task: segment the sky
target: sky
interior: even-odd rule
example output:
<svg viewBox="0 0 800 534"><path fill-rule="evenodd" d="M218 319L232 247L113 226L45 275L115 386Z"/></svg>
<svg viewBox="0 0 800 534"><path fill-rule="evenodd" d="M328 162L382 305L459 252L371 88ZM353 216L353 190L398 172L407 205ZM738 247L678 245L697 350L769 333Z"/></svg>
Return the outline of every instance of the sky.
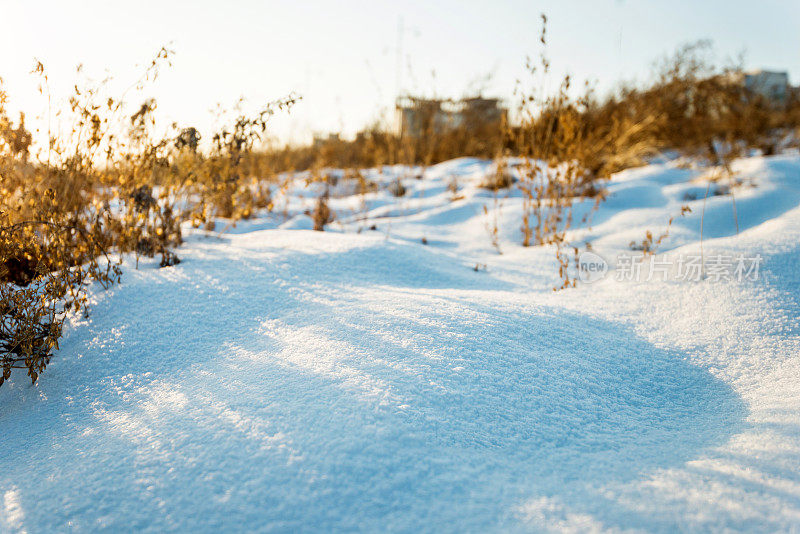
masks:
<svg viewBox="0 0 800 534"><path fill-rule="evenodd" d="M30 73L36 57L46 65L54 102L63 100L78 79L74 67L83 63L85 75L100 79L110 74L121 89L138 78L144 66L164 44L175 51L171 65L143 95L157 98L160 122L196 126L205 131L212 127L214 106L232 107L239 98L246 98L246 110L295 92L304 98L290 113L274 117L271 132L280 141L303 142L313 134L340 130L349 136L369 123L389 116L398 92L454 98L477 92L511 100L516 81L524 77L525 57L539 55L540 12L548 15L548 50L554 77L568 72L577 80L592 80L600 90L610 90L619 79L645 81L655 59L688 42L710 38L721 61L744 53L744 67L788 70L791 84L800 85L800 1L681 0L503 1L442 0L438 1L274 1L236 0L40 1L0 0L0 76L9 98L9 110L26 110L31 124L48 106L36 90L37 78Z"/></svg>

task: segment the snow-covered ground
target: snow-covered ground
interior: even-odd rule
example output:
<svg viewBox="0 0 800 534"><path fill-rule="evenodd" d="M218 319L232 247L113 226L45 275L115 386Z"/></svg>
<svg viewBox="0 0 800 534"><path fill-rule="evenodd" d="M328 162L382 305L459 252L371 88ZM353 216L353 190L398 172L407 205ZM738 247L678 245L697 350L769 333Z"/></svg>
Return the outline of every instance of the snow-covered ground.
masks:
<svg viewBox="0 0 800 534"><path fill-rule="evenodd" d="M385 191L349 197L345 181L333 188L331 205L341 221L324 233L310 231L303 209L314 205L304 188L294 190L286 222L277 215L241 223L224 235L193 234L178 252L184 262L174 268L127 268L121 285L97 294L90 319L74 320L44 376L32 387L21 373L0 389L0 530L13 532L94 531L296 531L676 531L691 530L800 531L800 182L800 155L738 160L737 236L731 195L709 196L705 207L703 252L709 277L700 281L682 280L683 262L698 255L705 172L666 162L619 173L610 184L610 197L594 216L592 229L572 236L589 242L611 267L605 279L558 293L553 249L520 247L520 198L502 193L498 197L477 187L492 164L463 158L427 169L421 181L402 169L387 169L382 180L404 175L408 195L396 199ZM623 269L648 229L658 236L685 203L694 211L675 220L669 238L661 244L653 277L647 259L638 282ZM759 271L725 280L713 266L745 260L751 268L758 258ZM502 256L491 245L486 227L497 216Z"/></svg>

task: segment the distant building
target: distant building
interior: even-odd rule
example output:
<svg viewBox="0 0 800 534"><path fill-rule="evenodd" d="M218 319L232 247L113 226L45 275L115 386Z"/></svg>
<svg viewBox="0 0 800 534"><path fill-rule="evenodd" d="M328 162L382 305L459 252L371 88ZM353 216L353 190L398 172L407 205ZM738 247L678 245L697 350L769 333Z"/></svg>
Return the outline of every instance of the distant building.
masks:
<svg viewBox="0 0 800 534"><path fill-rule="evenodd" d="M320 134L316 133L313 136L313 147L317 149L327 144L331 144L340 141L340 135L337 133Z"/></svg>
<svg viewBox="0 0 800 534"><path fill-rule="evenodd" d="M507 110L501 106L501 100L496 98L484 98L480 97L465 98L460 101L461 107L461 114L463 121L468 123L473 120L483 123L496 123L504 120L507 116Z"/></svg>
<svg viewBox="0 0 800 534"><path fill-rule="evenodd" d="M494 98L472 97L459 100L429 99L407 96L397 98L396 107L395 131L399 136L419 137L428 133L436 133L465 126L479 126L497 124L507 116L507 110L501 106L501 100Z"/></svg>
<svg viewBox="0 0 800 534"><path fill-rule="evenodd" d="M788 72L783 72L759 70L743 74L742 82L745 88L752 93L762 96L769 101L782 106L786 105L789 97L790 89L788 76Z"/></svg>

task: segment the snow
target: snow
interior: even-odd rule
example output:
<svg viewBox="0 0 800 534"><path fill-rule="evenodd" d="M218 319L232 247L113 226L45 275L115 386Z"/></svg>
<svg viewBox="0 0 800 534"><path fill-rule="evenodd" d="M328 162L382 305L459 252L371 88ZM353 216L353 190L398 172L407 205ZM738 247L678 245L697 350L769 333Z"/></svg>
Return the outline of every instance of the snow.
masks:
<svg viewBox="0 0 800 534"><path fill-rule="evenodd" d="M520 247L520 197L478 188L493 163L466 158L423 169L386 168L365 173L387 185L400 176L409 194L397 199L383 189L365 196L332 195L330 202L340 221L324 233L308 231L315 193L297 186L286 208L288 221L277 214L238 224L226 234L193 233L178 253L184 262L172 268L128 265L121 285L94 293L91 318L73 320L47 372L31 387L20 373L0 389L0 530L14 532L89 531L342 530L377 531L667 531L694 530L793 531L800 529L800 188L800 156L793 154L736 161L737 177L749 184L736 189L737 236L730 194L708 197L704 219L704 253L763 257L757 281L617 281L612 259L649 230L658 235L686 203L694 212L675 220L658 258L698 253L706 170L684 169L669 161L619 173L610 183L610 198L593 217L593 228L575 233L613 266L605 280L557 293L553 249ZM498 217L501 256L490 243L483 206ZM685 200L687 191L701 191L699 199ZM447 186L457 180L459 200Z"/></svg>

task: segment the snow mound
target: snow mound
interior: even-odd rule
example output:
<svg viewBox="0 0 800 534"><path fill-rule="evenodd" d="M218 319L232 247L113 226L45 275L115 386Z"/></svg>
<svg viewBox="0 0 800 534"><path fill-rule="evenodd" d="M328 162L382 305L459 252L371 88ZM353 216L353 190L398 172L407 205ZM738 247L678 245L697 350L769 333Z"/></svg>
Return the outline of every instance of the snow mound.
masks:
<svg viewBox="0 0 800 534"><path fill-rule="evenodd" d="M758 280L681 282L673 280L619 281L614 278L555 294L553 250L519 247L520 198L509 193L496 200L478 185L492 169L492 162L463 158L425 169L388 168L370 173L385 184L400 178L408 193L397 199L383 189L363 197L338 195L329 200L340 221L324 233L307 230L314 195L294 196L287 223L269 217L241 223L223 236L193 234L180 252L183 263L172 268L127 267L122 285L95 294L91 318L74 321L46 373L34 387L17 376L0 390L0 530L36 532L75 530L213 531L217 530L500 531L555 530L790 530L800 528L800 287L797 263L800 239L800 156L739 160L737 177L748 183L735 189L739 235L729 193L707 199L704 220L705 253L762 255L762 271ZM677 220L661 251L668 255L698 251L704 175L665 163L622 172L610 184L610 197L594 217L594 227L581 233L604 258L629 251L628 242L660 229L687 202L694 212ZM490 245L483 206L497 210L503 256Z"/></svg>

